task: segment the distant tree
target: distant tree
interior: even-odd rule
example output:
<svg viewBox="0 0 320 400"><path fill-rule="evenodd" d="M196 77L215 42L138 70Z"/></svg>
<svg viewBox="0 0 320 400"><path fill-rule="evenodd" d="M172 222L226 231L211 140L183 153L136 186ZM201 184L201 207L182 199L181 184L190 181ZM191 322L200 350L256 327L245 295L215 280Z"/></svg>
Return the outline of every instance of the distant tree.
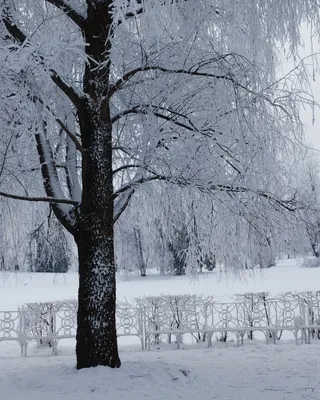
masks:
<svg viewBox="0 0 320 400"><path fill-rule="evenodd" d="M216 256L213 254L210 255L206 254L205 253L204 259L201 259L201 265L200 263L201 273L203 269L204 266L206 270L211 272L212 271L216 268Z"/></svg>
<svg viewBox="0 0 320 400"><path fill-rule="evenodd" d="M300 159L295 162L298 164L296 175L297 195L304 203L309 204L309 207L301 211L302 228L304 231L309 241L313 256L320 258L320 158L318 152L307 147L301 154Z"/></svg>
<svg viewBox="0 0 320 400"><path fill-rule="evenodd" d="M34 207L31 203L19 204L16 202L9 199L0 198L0 270L11 271L25 271L27 270L25 259L27 249L28 235L33 226Z"/></svg>
<svg viewBox="0 0 320 400"><path fill-rule="evenodd" d="M48 223L44 223L31 234L30 237L28 256L29 271L36 272L64 273L68 271L70 264L70 252L65 234L61 225L53 217L49 219Z"/></svg>
<svg viewBox="0 0 320 400"><path fill-rule="evenodd" d="M173 227L173 233L171 239L168 244L168 249L172 255L172 266L169 266L170 270L173 275L185 275L187 266L186 263L186 254L188 250L189 244L188 232L185 225L180 226L182 227Z"/></svg>
<svg viewBox="0 0 320 400"><path fill-rule="evenodd" d="M140 227L134 227L133 230L134 230L134 234L138 256L138 266L140 273L141 276L144 277L146 276L147 265L147 261L145 258L146 254L144 254L142 240Z"/></svg>
<svg viewBox="0 0 320 400"><path fill-rule="evenodd" d="M304 222L305 220L306 231L309 239L313 254L316 258L320 258L320 210L315 210L313 211L309 210L305 215ZM317 169L308 167L308 176L307 181L310 187L309 193L313 203L316 208L316 205L320 206L319 191L320 193L320 183L317 170L319 168L319 164Z"/></svg>

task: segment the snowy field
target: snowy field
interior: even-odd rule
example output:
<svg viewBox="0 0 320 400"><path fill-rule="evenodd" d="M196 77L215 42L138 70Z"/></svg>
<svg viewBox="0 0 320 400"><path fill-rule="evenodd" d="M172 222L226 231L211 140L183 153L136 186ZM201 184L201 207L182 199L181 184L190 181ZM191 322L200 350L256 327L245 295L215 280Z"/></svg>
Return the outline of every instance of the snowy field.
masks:
<svg viewBox="0 0 320 400"><path fill-rule="evenodd" d="M236 277L230 273L226 275L218 270L211 273L201 275L195 279L187 276L175 277L152 275L143 278L136 276L127 277L123 276L118 276L117 295L118 300L129 299L143 295L152 295L169 294L173 295L186 294L199 294L212 295L219 301L232 301L233 295L238 293L267 291L273 294L290 291L319 290L320 286L320 268L300 268L301 259L279 261L276 267L270 269L243 271L240 276ZM72 272L67 274L15 273L3 273L0 277L0 310L16 310L22 303L29 302L72 299L77 299L78 281L78 275Z"/></svg>
<svg viewBox="0 0 320 400"><path fill-rule="evenodd" d="M120 354L123 365L118 371L102 367L79 371L75 369L74 343L66 341L62 345L58 356L50 355L49 349L39 349L34 346L27 358L19 357L19 345L6 342L0 344L0 400L92 400L109 399L138 400L143 399L154 400L181 399L185 400L278 399L320 399L320 343L315 342L311 345L296 345L291 341L283 341L276 345L253 341L238 348L232 343L224 344L216 342L211 349L192 347L186 350L166 350L146 352L138 351L138 347L120 344ZM287 291L318 290L320 286L320 269L307 269L299 267L299 260L282 260L275 267L264 271L248 271L242 275L241 280L236 280L230 275L225 277L217 271L194 280L187 277L167 277L151 276L146 278L132 277L130 279L118 278L118 299L123 299L143 295L199 293L215 295L221 302L231 300L233 294L251 291L268 291L274 294ZM48 274L5 274L0 276L0 310L15 310L24 302L76 298L77 290L77 274L71 273L62 277Z"/></svg>

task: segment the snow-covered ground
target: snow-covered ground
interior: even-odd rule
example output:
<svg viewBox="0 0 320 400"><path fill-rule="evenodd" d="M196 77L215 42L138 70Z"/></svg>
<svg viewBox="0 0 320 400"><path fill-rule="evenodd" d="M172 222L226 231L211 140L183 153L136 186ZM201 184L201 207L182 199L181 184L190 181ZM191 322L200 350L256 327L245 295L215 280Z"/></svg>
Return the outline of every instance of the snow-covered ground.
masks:
<svg viewBox="0 0 320 400"><path fill-rule="evenodd" d="M177 294L199 294L212 295L220 301L232 301L233 295L238 293L267 291L273 294L290 291L319 290L320 286L320 268L301 268L299 259L293 260L280 260L276 267L268 269L244 271L237 277L230 273L226 275L217 270L212 273L204 274L196 278L191 279L187 276L175 277L152 275L142 278L135 276L128 277L118 276L117 296L119 300L128 299L144 295ZM77 297L78 283L78 277L76 273L59 274L21 273L2 273L0 277L0 310L16 310L22 303L51 300L63 300Z"/></svg>
<svg viewBox="0 0 320 400"><path fill-rule="evenodd" d="M74 355L45 357L9 358L2 359L0 363L0 399L5 400L121 400L197 400L283 400L320 399L320 387L319 362L320 346L314 345L297 346L289 344L273 345L257 344L236 348L221 348L152 352L121 352L123 366L118 370L100 367L88 370L76 371Z"/></svg>
<svg viewBox="0 0 320 400"><path fill-rule="evenodd" d="M75 371L74 341L65 341L58 356L50 355L50 350L33 347L28 357L19 357L19 345L10 342L0 343L0 400L93 400L108 399L137 400L144 399L153 400L198 399L202 400L261 399L281 400L286 399L320 399L320 344L316 341L311 345L296 345L291 341L284 341L276 345L267 345L262 342L246 342L244 346L237 348L232 344L214 343L213 349L191 347L186 350L166 350L146 352L136 351L138 347L123 347L124 343L120 344L120 353L123 365L118 371L100 367L88 370ZM287 291L318 290L320 285L320 269L310 269L300 268L298 260L282 260L277 267L262 271L247 271L240 280L236 280L230 275L226 277L216 272L192 281L187 277L166 277L152 276L145 278L133 277L129 279L118 278L118 299L130 298L142 295L196 293L212 294L220 300L229 300L234 293L253 291L268 291L274 294ZM5 274L0 277L0 310L15 310L21 303L31 301L58 300L75 298L77 293L77 274L72 273L62 276L43 274Z"/></svg>

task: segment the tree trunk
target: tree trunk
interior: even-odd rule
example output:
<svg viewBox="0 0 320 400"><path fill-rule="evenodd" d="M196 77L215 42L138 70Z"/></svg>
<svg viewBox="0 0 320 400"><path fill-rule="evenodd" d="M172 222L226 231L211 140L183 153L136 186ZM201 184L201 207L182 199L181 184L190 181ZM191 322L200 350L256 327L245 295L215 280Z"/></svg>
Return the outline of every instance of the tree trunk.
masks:
<svg viewBox="0 0 320 400"><path fill-rule="evenodd" d="M75 237L79 253L79 299L77 341L76 349L78 369L100 365L112 367L117 367L121 365L118 353L116 330L115 310L116 304L116 278L114 254L114 238L112 148L112 128L109 102L106 96L108 90L110 69L109 58L112 17L110 12L111 0L103 1L87 1L87 20L84 33L88 58L83 79L83 87L85 94L82 105L78 111L80 125L82 144L85 151L82 158L82 197L80 209L77 218Z"/></svg>
<svg viewBox="0 0 320 400"><path fill-rule="evenodd" d="M79 289L78 298L79 302L78 315L77 346L76 344L77 364L78 369L100 365L112 367L120 367L121 364L118 353L115 316L116 298L115 266L114 261L113 238L113 234L106 235L103 231L105 227L102 220L97 219L96 224L92 226L85 223L80 228L76 237L79 255Z"/></svg>
<svg viewBox="0 0 320 400"><path fill-rule="evenodd" d="M87 107L82 111L81 120L86 122L82 128L87 130L87 134L83 135L86 152L83 156L83 166L82 171L83 189L82 200L77 219L75 238L78 247L79 257L79 288L78 299L79 303L78 316L77 345L77 369L102 365L113 367L119 367L121 363L118 355L115 314L116 300L116 272L114 254L113 192L111 126L101 118L101 110L93 102L93 107Z"/></svg>
<svg viewBox="0 0 320 400"><path fill-rule="evenodd" d="M319 252L318 252L316 243L312 242L311 241L312 252L313 250L313 255L317 258L319 258L320 256Z"/></svg>
<svg viewBox="0 0 320 400"><path fill-rule="evenodd" d="M142 245L140 228L134 228L134 232L136 243L138 253L138 257L140 276L142 277L146 277L146 273L147 265L145 261L144 260Z"/></svg>
<svg viewBox="0 0 320 400"><path fill-rule="evenodd" d="M82 200L77 220L75 239L78 247L79 257L79 297L77 344L76 348L78 369L100 365L112 367L119 367L121 363L118 355L115 314L116 300L116 277L114 253L113 191L112 156L112 130L110 124L104 119L110 110L106 107L104 117L101 108L93 101L83 109L81 115L83 138L86 152L83 156L82 178L83 184Z"/></svg>

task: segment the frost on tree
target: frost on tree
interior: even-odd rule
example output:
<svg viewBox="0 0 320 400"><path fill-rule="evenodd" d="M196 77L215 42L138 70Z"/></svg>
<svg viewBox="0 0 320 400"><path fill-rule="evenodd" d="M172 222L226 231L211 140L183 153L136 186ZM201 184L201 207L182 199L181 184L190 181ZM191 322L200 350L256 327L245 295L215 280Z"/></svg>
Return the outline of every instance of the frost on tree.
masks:
<svg viewBox="0 0 320 400"><path fill-rule="evenodd" d="M298 160L293 161L296 165L295 172L291 175L295 185L298 189L297 193L299 197L304 204L308 204L308 208L300 211L300 232L304 233L308 246L308 250L311 250L314 257L319 259L320 255L320 234L319 199L320 180L319 182L320 161L319 156L317 151L307 147L301 154Z"/></svg>
<svg viewBox="0 0 320 400"><path fill-rule="evenodd" d="M63 228L54 217L53 217L51 212L47 218L29 234L29 244L27 254L28 271L33 272L40 272L63 273L67 272L71 263L71 253L67 237Z"/></svg>
<svg viewBox="0 0 320 400"><path fill-rule="evenodd" d="M299 25L306 18L314 17L314 27L318 24L318 0L295 1L245 0L240 2L211 0L114 0L1 0L0 50L1 114L1 195L17 199L50 202L57 219L75 238L79 255L79 310L76 354L78 368L100 365L120 367L115 328L115 298L114 223L121 225L124 211L135 193L144 189L163 193L174 207L180 206L171 199L183 199L183 210L191 210L192 224L187 212L180 213L188 222L188 249L185 262L190 265L211 252L210 222L216 232L215 255L231 266L242 265L249 256L247 242L258 236L256 247L268 237L275 221L285 214L298 208L293 188L284 184L285 154L290 152L302 130L298 114L298 102L309 103L308 97L298 87L300 72L296 69L289 75L290 85L284 79L276 81L275 70L277 60L275 47L288 39L290 51L294 53L299 42ZM187 221L178 221L181 227Z"/></svg>

